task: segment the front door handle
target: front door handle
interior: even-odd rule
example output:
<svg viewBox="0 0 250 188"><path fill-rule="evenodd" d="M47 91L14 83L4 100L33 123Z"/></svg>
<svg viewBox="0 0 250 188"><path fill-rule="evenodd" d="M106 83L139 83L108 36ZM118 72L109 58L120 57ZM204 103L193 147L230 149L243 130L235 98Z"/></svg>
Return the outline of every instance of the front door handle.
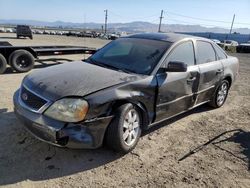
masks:
<svg viewBox="0 0 250 188"><path fill-rule="evenodd" d="M188 79L187 80L188 85L189 84L195 81L196 79L196 77L192 77Z"/></svg>
<svg viewBox="0 0 250 188"><path fill-rule="evenodd" d="M223 72L223 69L218 69L216 72L216 74L219 74Z"/></svg>

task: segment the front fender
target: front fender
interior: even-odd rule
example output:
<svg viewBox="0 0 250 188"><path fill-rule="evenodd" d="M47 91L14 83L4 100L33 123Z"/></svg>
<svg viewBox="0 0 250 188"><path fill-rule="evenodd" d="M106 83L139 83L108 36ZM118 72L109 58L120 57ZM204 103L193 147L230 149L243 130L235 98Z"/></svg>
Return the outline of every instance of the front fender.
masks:
<svg viewBox="0 0 250 188"><path fill-rule="evenodd" d="M148 76L148 77L133 82L129 82L122 85L119 85L102 90L85 97L84 98L88 101L89 105L89 111L85 119L91 119L97 117L105 116L109 115L113 112L115 108L121 104L128 103L132 103L138 106L146 114L147 118L147 122L148 124L152 122L155 116L155 104L156 100L157 84L156 80L154 76Z"/></svg>

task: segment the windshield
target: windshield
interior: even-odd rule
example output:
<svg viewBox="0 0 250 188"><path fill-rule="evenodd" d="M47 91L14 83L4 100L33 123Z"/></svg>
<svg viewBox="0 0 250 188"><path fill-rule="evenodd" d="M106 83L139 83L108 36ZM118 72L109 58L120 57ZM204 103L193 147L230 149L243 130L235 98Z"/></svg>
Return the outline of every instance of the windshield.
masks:
<svg viewBox="0 0 250 188"><path fill-rule="evenodd" d="M93 55L86 61L100 66L122 71L139 74L149 75L157 64L160 59L166 51L171 45L173 43L163 41L151 40L146 39L130 38L121 38L111 42L107 45L98 51Z"/></svg>

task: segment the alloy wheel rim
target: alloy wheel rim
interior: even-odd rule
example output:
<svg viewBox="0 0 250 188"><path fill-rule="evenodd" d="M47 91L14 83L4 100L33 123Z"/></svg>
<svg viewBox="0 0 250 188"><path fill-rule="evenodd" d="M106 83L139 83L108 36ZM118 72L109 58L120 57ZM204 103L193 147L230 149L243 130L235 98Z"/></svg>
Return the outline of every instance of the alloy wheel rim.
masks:
<svg viewBox="0 0 250 188"><path fill-rule="evenodd" d="M226 83L223 83L220 88L217 95L217 104L220 106L223 104L226 98L228 90L228 87Z"/></svg>
<svg viewBox="0 0 250 188"><path fill-rule="evenodd" d="M130 109L125 116L124 122L123 125L123 139L126 145L130 146L134 144L138 136L139 130L139 115L137 111L133 109Z"/></svg>

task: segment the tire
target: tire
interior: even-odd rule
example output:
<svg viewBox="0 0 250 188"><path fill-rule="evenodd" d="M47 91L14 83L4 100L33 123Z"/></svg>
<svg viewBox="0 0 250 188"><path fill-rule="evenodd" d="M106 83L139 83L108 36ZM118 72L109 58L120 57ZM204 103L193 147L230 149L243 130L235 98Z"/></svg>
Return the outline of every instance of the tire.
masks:
<svg viewBox="0 0 250 188"><path fill-rule="evenodd" d="M5 58L1 53L0 55L0 74L3 74L5 71L7 67L7 62Z"/></svg>
<svg viewBox="0 0 250 188"><path fill-rule="evenodd" d="M33 55L29 52L25 50L16 50L10 55L9 62L11 67L18 72L27 72L34 68L34 59Z"/></svg>
<svg viewBox="0 0 250 188"><path fill-rule="evenodd" d="M125 153L127 153L133 150L137 144L141 135L142 117L140 112L138 108L129 103L121 106L116 110L115 116L114 118L108 127L107 132L106 130L105 141L107 146L112 149L118 152Z"/></svg>
<svg viewBox="0 0 250 188"><path fill-rule="evenodd" d="M214 94L214 95L210 103L208 104L211 106L215 108L220 108L225 102L227 98L229 90L230 85L228 81L227 80L223 80L220 84L215 93Z"/></svg>

